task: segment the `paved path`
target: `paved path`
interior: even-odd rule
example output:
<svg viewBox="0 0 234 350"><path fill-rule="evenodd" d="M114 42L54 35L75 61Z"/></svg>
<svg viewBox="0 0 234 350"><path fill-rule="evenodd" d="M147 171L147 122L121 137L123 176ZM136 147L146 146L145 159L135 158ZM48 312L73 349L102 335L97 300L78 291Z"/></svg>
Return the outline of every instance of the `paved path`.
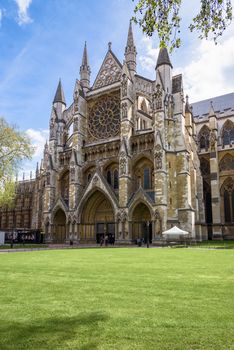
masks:
<svg viewBox="0 0 234 350"><path fill-rule="evenodd" d="M108 245L106 248L105 246L99 247L101 246L96 244L90 245L92 244L86 245L85 244L79 245L72 245L74 246L67 245L55 244L51 244L46 247L32 248L18 248L0 249L0 253L5 253L22 252L37 251L52 250L71 249L78 249L97 248L103 249L112 248L131 248L138 247L135 245L117 245L111 246L113 245Z"/></svg>

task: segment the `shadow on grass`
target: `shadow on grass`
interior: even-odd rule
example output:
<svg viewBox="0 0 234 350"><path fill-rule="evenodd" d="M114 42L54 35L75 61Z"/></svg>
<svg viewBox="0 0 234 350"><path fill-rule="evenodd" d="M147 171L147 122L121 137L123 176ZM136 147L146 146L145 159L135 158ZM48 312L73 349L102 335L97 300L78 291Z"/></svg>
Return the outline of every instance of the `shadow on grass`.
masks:
<svg viewBox="0 0 234 350"><path fill-rule="evenodd" d="M61 349L94 350L98 349L100 336L104 328L104 323L110 318L106 313L92 312L90 313L82 313L74 317L49 318L25 322L19 322L0 320L0 350L9 350L34 349L32 350Z"/></svg>

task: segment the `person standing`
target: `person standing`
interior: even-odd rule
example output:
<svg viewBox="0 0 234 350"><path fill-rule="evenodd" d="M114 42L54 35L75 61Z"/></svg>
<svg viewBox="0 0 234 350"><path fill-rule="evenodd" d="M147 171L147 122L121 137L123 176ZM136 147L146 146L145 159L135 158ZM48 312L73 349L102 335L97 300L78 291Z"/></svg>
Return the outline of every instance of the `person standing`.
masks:
<svg viewBox="0 0 234 350"><path fill-rule="evenodd" d="M105 246L108 246L108 235L106 235L105 238Z"/></svg>

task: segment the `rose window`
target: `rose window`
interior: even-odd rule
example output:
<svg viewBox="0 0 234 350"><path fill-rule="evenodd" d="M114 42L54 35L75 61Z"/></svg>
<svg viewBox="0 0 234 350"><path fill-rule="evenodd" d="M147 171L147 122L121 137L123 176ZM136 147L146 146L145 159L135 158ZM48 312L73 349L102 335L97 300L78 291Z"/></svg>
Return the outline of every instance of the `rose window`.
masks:
<svg viewBox="0 0 234 350"><path fill-rule="evenodd" d="M95 138L101 139L106 138L112 137L118 134L120 129L120 101L118 97L112 97L104 98L96 102L92 107L89 112L89 117L88 126L90 134Z"/></svg>

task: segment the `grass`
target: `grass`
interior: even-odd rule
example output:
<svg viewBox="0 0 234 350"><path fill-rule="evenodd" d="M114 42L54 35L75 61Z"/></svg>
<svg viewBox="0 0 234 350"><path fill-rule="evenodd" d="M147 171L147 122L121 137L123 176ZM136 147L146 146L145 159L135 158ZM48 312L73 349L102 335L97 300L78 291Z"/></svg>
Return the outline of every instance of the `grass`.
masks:
<svg viewBox="0 0 234 350"><path fill-rule="evenodd" d="M223 249L234 249L234 240L230 240L218 241L215 240L211 241L207 241L199 242L192 246L195 247L202 248L202 247L206 248Z"/></svg>
<svg viewBox="0 0 234 350"><path fill-rule="evenodd" d="M48 350L66 349L81 350L192 350L212 350L233 349L234 329L234 273L234 250L162 249L146 249L138 248L106 249L95 249L65 250L28 252L0 255L0 350L7 350Z"/></svg>
<svg viewBox="0 0 234 350"><path fill-rule="evenodd" d="M0 249L25 249L40 248L45 248L49 246L45 244L31 244L27 243L23 244L17 244L19 243L15 244L14 242L13 247L14 248L11 248L11 245L10 244L0 245Z"/></svg>

